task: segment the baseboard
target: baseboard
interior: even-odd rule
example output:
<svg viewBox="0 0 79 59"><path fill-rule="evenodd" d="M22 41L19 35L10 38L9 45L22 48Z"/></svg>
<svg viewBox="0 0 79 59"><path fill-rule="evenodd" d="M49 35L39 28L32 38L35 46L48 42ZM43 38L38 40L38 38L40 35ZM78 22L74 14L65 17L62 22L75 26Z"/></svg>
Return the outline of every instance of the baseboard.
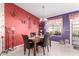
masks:
<svg viewBox="0 0 79 59"><path fill-rule="evenodd" d="M20 47L24 45L25 44L20 44L22 45L18 45L13 48L15 49ZM12 50L14 50L12 48L8 48Z"/></svg>
<svg viewBox="0 0 79 59"><path fill-rule="evenodd" d="M18 48L24 45L25 44L20 44L22 45L18 45L13 48Z"/></svg>

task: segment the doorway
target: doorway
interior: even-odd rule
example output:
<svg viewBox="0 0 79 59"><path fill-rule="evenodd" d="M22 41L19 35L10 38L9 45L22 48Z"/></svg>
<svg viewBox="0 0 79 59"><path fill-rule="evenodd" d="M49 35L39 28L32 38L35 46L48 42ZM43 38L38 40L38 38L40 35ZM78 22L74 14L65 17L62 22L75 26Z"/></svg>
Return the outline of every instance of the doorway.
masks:
<svg viewBox="0 0 79 59"><path fill-rule="evenodd" d="M74 21L70 21L70 44L73 45L79 46L79 20L72 20Z"/></svg>

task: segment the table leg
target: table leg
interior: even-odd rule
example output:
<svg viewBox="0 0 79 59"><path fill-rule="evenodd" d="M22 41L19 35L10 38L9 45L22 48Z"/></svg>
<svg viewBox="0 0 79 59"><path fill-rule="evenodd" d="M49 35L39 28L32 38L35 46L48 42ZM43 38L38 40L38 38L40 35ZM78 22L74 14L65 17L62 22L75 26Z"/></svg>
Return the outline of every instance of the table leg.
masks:
<svg viewBox="0 0 79 59"><path fill-rule="evenodd" d="M49 53L49 48L47 43L47 49Z"/></svg>
<svg viewBox="0 0 79 59"><path fill-rule="evenodd" d="M51 46L51 38L50 40L50 48Z"/></svg>
<svg viewBox="0 0 79 59"><path fill-rule="evenodd" d="M36 56L36 43L34 41L34 56Z"/></svg>

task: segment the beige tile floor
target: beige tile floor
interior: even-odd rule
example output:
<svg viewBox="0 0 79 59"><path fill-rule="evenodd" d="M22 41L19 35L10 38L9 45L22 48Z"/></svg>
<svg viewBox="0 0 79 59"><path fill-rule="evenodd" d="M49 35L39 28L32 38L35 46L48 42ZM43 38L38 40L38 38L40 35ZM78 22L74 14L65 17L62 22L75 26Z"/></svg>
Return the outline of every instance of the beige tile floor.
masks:
<svg viewBox="0 0 79 59"><path fill-rule="evenodd" d="M49 52L48 52L46 48L45 52L46 50L45 56L79 56L79 50L75 49L74 50L71 46L67 45L62 45L57 42L52 41L52 45ZM28 51L26 51L26 55L23 54L23 45L21 46L14 49L16 50L8 52L8 54L2 54L2 56L28 56L28 52L27 54ZM43 56L43 53L41 52L43 52L41 47L39 47L39 53L37 53L37 56ZM32 49L30 54L32 55L30 56L33 56L33 52Z"/></svg>

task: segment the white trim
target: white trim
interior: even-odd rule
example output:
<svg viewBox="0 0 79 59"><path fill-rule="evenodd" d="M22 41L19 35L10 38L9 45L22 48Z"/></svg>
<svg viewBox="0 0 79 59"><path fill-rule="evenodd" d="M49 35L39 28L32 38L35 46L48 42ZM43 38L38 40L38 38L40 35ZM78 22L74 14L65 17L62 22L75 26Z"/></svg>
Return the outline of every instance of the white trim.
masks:
<svg viewBox="0 0 79 59"><path fill-rule="evenodd" d="M1 54L2 50L5 50L1 48L3 47L4 49L4 39L2 40L1 36L2 36L6 35L4 33L4 3L0 3L0 52ZM2 43L3 41L3 45Z"/></svg>
<svg viewBox="0 0 79 59"><path fill-rule="evenodd" d="M21 44L21 45L16 46L13 48L18 48L24 45L25 44Z"/></svg>
<svg viewBox="0 0 79 59"><path fill-rule="evenodd" d="M72 45L72 38L73 40L72 35L72 31L73 30L72 26L73 28L72 21L70 21L70 45Z"/></svg>

